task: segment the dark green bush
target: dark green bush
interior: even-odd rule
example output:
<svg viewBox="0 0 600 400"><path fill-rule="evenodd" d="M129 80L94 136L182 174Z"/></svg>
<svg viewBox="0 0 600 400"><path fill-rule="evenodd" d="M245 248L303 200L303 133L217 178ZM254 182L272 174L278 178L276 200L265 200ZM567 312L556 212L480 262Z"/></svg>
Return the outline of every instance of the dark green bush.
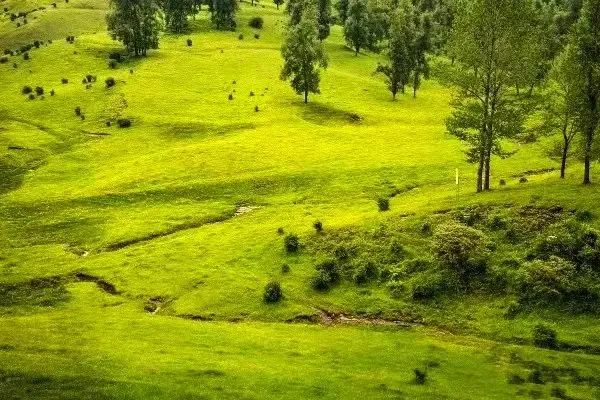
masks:
<svg viewBox="0 0 600 400"><path fill-rule="evenodd" d="M419 273L411 279L411 287L412 299L421 301L430 300L446 292L448 283L442 274L436 271L426 271L428 272Z"/></svg>
<svg viewBox="0 0 600 400"><path fill-rule="evenodd" d="M525 379L524 378L517 374L511 374L508 378L508 382L509 384L520 385L525 383Z"/></svg>
<svg viewBox="0 0 600 400"><path fill-rule="evenodd" d="M500 180L499 182L500 186L504 186L506 185L506 181L504 179L500 179Z"/></svg>
<svg viewBox="0 0 600 400"><path fill-rule="evenodd" d="M262 29L264 22L263 18L261 17L254 17L250 19L248 25L253 28L258 29Z"/></svg>
<svg viewBox="0 0 600 400"><path fill-rule="evenodd" d="M427 222L425 222L421 225L420 229L421 233L425 235L427 235L431 233L432 232L432 228L431 223Z"/></svg>
<svg viewBox="0 0 600 400"><path fill-rule="evenodd" d="M22 94L26 94L25 95L29 94L33 92L33 89L29 86L24 86L22 89Z"/></svg>
<svg viewBox="0 0 600 400"><path fill-rule="evenodd" d="M277 230L277 234L279 235L283 235L285 232L283 227L279 227Z"/></svg>
<svg viewBox="0 0 600 400"><path fill-rule="evenodd" d="M267 303L275 303L280 301L283 297L283 295L280 283L275 281L271 281L265 286L263 296L263 300Z"/></svg>
<svg viewBox="0 0 600 400"><path fill-rule="evenodd" d="M108 67L111 69L116 69L118 67L118 63L117 61L113 59L109 59L108 62Z"/></svg>
<svg viewBox="0 0 600 400"><path fill-rule="evenodd" d="M114 86L115 86L116 82L114 78L112 77L107 77L105 81L106 88L110 88Z"/></svg>
<svg viewBox="0 0 600 400"><path fill-rule="evenodd" d="M527 183L528 181L529 180L525 177L521 177L519 180L519 183Z"/></svg>
<svg viewBox="0 0 600 400"><path fill-rule="evenodd" d="M385 198L379 198L377 201L379 211L383 212L389 210L389 199Z"/></svg>
<svg viewBox="0 0 600 400"><path fill-rule="evenodd" d="M0 64L3 64L8 63L9 60L7 56L1 56L0 59Z"/></svg>
<svg viewBox="0 0 600 400"><path fill-rule="evenodd" d="M117 124L119 128L128 128L130 127L132 123L130 119L126 118L122 118L117 120Z"/></svg>
<svg viewBox="0 0 600 400"><path fill-rule="evenodd" d="M23 60L27 61L28 60L30 59L29 53L28 52L24 52L26 53L23 53Z"/></svg>
<svg viewBox="0 0 600 400"><path fill-rule="evenodd" d="M186 42L187 46L190 47L193 45L192 39L188 38Z"/></svg>
<svg viewBox="0 0 600 400"><path fill-rule="evenodd" d="M281 272L285 274L290 272L290 268L289 264L283 264L281 267Z"/></svg>
<svg viewBox="0 0 600 400"><path fill-rule="evenodd" d="M567 394L564 388L556 386L552 388L550 392L550 396L556 398L560 399L569 400L570 398Z"/></svg>
<svg viewBox="0 0 600 400"><path fill-rule="evenodd" d="M256 33L254 35L255 40L256 39L260 39L260 34Z"/></svg>
<svg viewBox="0 0 600 400"><path fill-rule="evenodd" d="M238 36L238 40L243 40L244 39L244 35L240 33Z"/></svg>
<svg viewBox="0 0 600 400"><path fill-rule="evenodd" d="M35 96L33 93L31 93L28 95L28 99L31 100L35 100L36 97Z"/></svg>
<svg viewBox="0 0 600 400"><path fill-rule="evenodd" d="M289 234L284 237L284 247L287 253L295 253L299 251L300 247L300 242L298 236L294 234Z"/></svg>
<svg viewBox="0 0 600 400"><path fill-rule="evenodd" d="M549 349L558 349L559 345L556 332L552 329L547 326L539 324L534 327L532 335L533 343L537 347Z"/></svg>
<svg viewBox="0 0 600 400"><path fill-rule="evenodd" d="M594 217L593 213L591 211L587 210L577 210L575 216L578 221L585 222L592 220Z"/></svg>
<svg viewBox="0 0 600 400"><path fill-rule="evenodd" d="M81 114L81 109L78 105L77 108L76 106L74 110L75 114L75 115L80 116Z"/></svg>
<svg viewBox="0 0 600 400"><path fill-rule="evenodd" d="M36 95L40 96L44 94L44 89L42 87L38 86L37 87L36 85L35 90Z"/></svg>
<svg viewBox="0 0 600 400"><path fill-rule="evenodd" d="M329 290L332 284L331 279L331 277L324 271L318 271L316 275L311 279L311 284L312 288L318 291L325 291Z"/></svg>
<svg viewBox="0 0 600 400"><path fill-rule="evenodd" d="M323 228L323 225L321 221L316 221L313 225L314 228L317 233L318 233L322 232Z"/></svg>
<svg viewBox="0 0 600 400"><path fill-rule="evenodd" d="M330 284L335 284L341 280L341 272L339 267L335 260L324 260L316 265L315 268L318 272L324 272L327 276Z"/></svg>
<svg viewBox="0 0 600 400"><path fill-rule="evenodd" d="M419 385L421 385L425 384L427 378L427 374L426 370L418 369L414 369L414 382Z"/></svg>
<svg viewBox="0 0 600 400"><path fill-rule="evenodd" d="M355 284L359 285L363 285L369 282L378 278L379 274L379 268L371 261L367 261L359 264L355 269L352 278Z"/></svg>
<svg viewBox="0 0 600 400"><path fill-rule="evenodd" d="M62 84L68 84L69 80L66 78L62 78L61 81Z"/></svg>

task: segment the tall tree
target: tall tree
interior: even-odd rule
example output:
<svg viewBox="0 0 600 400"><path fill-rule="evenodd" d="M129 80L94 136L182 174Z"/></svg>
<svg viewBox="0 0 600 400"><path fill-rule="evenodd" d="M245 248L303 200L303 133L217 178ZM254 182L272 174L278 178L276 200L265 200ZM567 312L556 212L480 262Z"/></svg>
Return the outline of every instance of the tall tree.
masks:
<svg viewBox="0 0 600 400"><path fill-rule="evenodd" d="M366 0L350 0L349 4L347 17L344 28L344 36L347 43L354 51L357 56L362 48L369 48L373 46L371 27L369 20L369 14Z"/></svg>
<svg viewBox="0 0 600 400"><path fill-rule="evenodd" d="M304 94L304 103L307 103L309 93L320 93L319 87L320 79L320 68L327 68L327 58L322 44L318 37L317 25L314 16L314 12L305 11L297 24L289 24L286 36L281 50L284 63L280 76L280 80L290 80L290 84L297 94Z"/></svg>
<svg viewBox="0 0 600 400"><path fill-rule="evenodd" d="M580 17L571 33L569 42L575 52L576 66L573 72L579 77L581 88L581 106L579 110L583 140L584 171L583 184L591 184L591 164L594 146L600 123L600 0L585 0Z"/></svg>
<svg viewBox="0 0 600 400"><path fill-rule="evenodd" d="M212 0L212 20L216 28L220 30L235 30L236 24L235 16L238 6L237 0Z"/></svg>
<svg viewBox="0 0 600 400"><path fill-rule="evenodd" d="M284 0L273 0L273 2L276 6L277 10L279 10L280 5L284 4Z"/></svg>
<svg viewBox="0 0 600 400"><path fill-rule="evenodd" d="M188 28L188 22L187 17L194 12L195 4L192 0L162 0L162 8L164 12L165 20L165 25L168 30L175 33L180 33L184 31Z"/></svg>
<svg viewBox="0 0 600 400"><path fill-rule="evenodd" d="M529 0L472 0L463 2L458 8L450 44L452 54L456 55L457 65L443 76L458 88L453 104L453 112L447 122L448 132L469 143L468 160L478 164L477 175L477 191L490 190L491 155L508 156L501 146L503 139L517 136L522 129L525 110L515 99L510 90L520 73L520 64L518 60L526 49L525 44L532 40L532 14Z"/></svg>
<svg viewBox="0 0 600 400"><path fill-rule="evenodd" d="M160 15L160 8L155 0L110 0L109 7L109 11L107 15L107 25L109 33L116 39L122 41L128 50L136 56L147 54L147 50L158 48L159 34L162 27L162 21Z"/></svg>
<svg viewBox="0 0 600 400"><path fill-rule="evenodd" d="M577 68L575 54L571 46L567 46L563 52L556 59L550 72L543 104L542 123L541 129L543 134L552 134L560 132L561 136L560 150L561 164L560 177L565 178L568 157L570 153L573 141L580 130L580 122L578 118L578 111L581 107L579 95L582 89L577 75L573 73Z"/></svg>
<svg viewBox="0 0 600 400"><path fill-rule="evenodd" d="M334 6L338 13L338 18L342 26L344 25L347 19L348 10L349 4L349 0L338 0L335 4Z"/></svg>
<svg viewBox="0 0 600 400"><path fill-rule="evenodd" d="M386 78L386 83L395 101L398 91L404 91L404 87L408 83L413 66L413 62L411 45L414 40L414 32L415 30L411 11L413 6L405 0L392 14L389 32L388 48L386 54L388 62L377 66L376 72L383 74Z"/></svg>
<svg viewBox="0 0 600 400"><path fill-rule="evenodd" d="M412 77L413 97L416 98L417 91L420 87L422 78L428 79L430 70L427 55L431 48L431 30L432 28L430 16L427 12L423 16L417 17L418 25L418 31L412 42L412 54L413 64Z"/></svg>
<svg viewBox="0 0 600 400"><path fill-rule="evenodd" d="M310 8L309 0L288 0L286 10L290 16L288 24L295 25L299 23L308 5Z"/></svg>
<svg viewBox="0 0 600 400"><path fill-rule="evenodd" d="M331 0L317 0L317 13L318 35L320 40L324 40L328 37L330 33L331 17Z"/></svg>

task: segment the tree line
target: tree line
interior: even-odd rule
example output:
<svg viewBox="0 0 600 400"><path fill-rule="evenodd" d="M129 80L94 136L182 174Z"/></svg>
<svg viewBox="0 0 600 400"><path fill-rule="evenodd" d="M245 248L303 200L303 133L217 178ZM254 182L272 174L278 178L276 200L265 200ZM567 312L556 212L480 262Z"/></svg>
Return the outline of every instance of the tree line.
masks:
<svg viewBox="0 0 600 400"><path fill-rule="evenodd" d="M555 152L561 160L561 177L564 178L569 157L580 156L584 165L583 184L591 184L591 162L598 157L597 147L600 116L600 0L339 0L333 5L330 0L286 0L288 22L281 51L284 64L279 78L290 81L292 88L308 102L309 93L319 93L320 71L328 67L328 59L324 45L333 24L341 24L346 45L358 56L365 50L383 53L382 61L374 66L374 73L382 76L393 99L408 87L415 98L422 82L433 73L437 80L453 88L452 111L446 122L447 131L465 143L467 160L477 166L476 191L490 190L493 155L504 159L514 153L507 144L545 135L559 135L561 140ZM236 26L235 14L238 6L237 0L111 0L107 18L109 31L135 55L145 55L147 50L158 47L159 30L166 28L174 33L187 30L188 19L201 11L204 3L216 29L234 30ZM278 9L285 0L273 0Z"/></svg>

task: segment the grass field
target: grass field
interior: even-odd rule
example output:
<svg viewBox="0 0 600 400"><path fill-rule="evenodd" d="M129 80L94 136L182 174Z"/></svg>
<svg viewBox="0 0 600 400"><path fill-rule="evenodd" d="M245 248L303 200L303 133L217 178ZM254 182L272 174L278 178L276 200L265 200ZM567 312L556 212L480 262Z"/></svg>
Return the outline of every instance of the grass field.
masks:
<svg viewBox="0 0 600 400"><path fill-rule="evenodd" d="M385 286L373 284L359 289L347 282L326 293L315 292L308 283L320 254L308 251L286 255L278 229L298 234L306 244L316 240L312 223L322 220L325 234L346 229L371 230L383 226L406 231L406 242L418 252L422 243L411 237L411 230L439 211L477 203L493 206L554 205L600 213L598 185L580 186L581 167L574 162L565 181L558 179L557 162L545 156L551 140L513 146L518 151L511 159L493 159L493 192L474 194L474 167L466 163L459 142L444 132L451 92L434 81L426 81L416 100L407 94L393 102L380 77L372 74L379 55L361 54L357 57L344 46L340 28L336 26L325 44L331 65L322 75L321 95L314 95L306 106L279 77L280 47L286 16L269 3L262 7L240 6L238 32L214 32L203 12L186 35L163 35L159 50L109 70L107 56L122 47L105 33L104 15L107 5L101 0L76 0L53 7L37 0L6 0L0 6L15 11L49 7L30 14L19 28L4 15L0 16L0 49L14 49L38 39L46 43L31 51L28 62L16 54L0 70L0 398L342 398L481 399L548 398L559 387L578 400L600 397L600 357L589 351L549 351L530 346L531 327L542 320L554 326L562 341L592 349L600 343L600 324L596 315L568 315L555 311L536 311L508 319L502 317L509 299L476 295L420 304L392 297ZM363 317L354 321L327 324L287 323L324 312ZM271 306L262 301L263 286L274 278L282 283L285 299ZM45 97L29 100L20 92L24 85L44 87ZM257 14L266 20L258 40L246 21ZM394 191L389 213L379 213L376 200ZM412 383L415 367L428 370L427 385ZM380 324L374 315L388 320L410 315L410 324ZM131 128L119 130L114 121L125 116L133 121ZM545 384L530 383L532 372L541 371ZM458 198L454 178L456 167L461 173L461 192ZM98 78L88 89L81 82L88 73ZM114 88L104 88L107 76L117 79ZM526 383L509 384L512 375L522 376ZM66 43L65 35L76 35L74 44ZM281 273L282 263L291 266L288 274ZM85 119L74 114L79 106Z"/></svg>

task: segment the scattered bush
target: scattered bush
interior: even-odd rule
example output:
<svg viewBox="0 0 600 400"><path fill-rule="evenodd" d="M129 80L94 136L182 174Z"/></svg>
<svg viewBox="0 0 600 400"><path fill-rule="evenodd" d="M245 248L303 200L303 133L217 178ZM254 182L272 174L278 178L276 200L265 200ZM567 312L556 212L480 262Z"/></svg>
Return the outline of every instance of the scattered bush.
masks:
<svg viewBox="0 0 600 400"><path fill-rule="evenodd" d="M80 106L76 106L78 107L75 107L74 111L76 116L80 116L81 114L81 110Z"/></svg>
<svg viewBox="0 0 600 400"><path fill-rule="evenodd" d="M36 95L40 96L44 94L44 89L42 87L38 86L37 87L36 85L35 90Z"/></svg>
<svg viewBox="0 0 600 400"><path fill-rule="evenodd" d="M55 92L53 88L50 92L50 95L53 96L55 95Z"/></svg>
<svg viewBox="0 0 600 400"><path fill-rule="evenodd" d="M511 374L508 378L508 383L511 384L520 385L525 383L525 379L519 375L517 374Z"/></svg>
<svg viewBox="0 0 600 400"><path fill-rule="evenodd" d="M321 221L316 221L313 225L314 228L316 232L321 233L323 229L323 225Z"/></svg>
<svg viewBox="0 0 600 400"><path fill-rule="evenodd" d="M254 108L255 113L256 112L257 112L261 111L259 110L259 106L257 104Z"/></svg>
<svg viewBox="0 0 600 400"><path fill-rule="evenodd" d="M519 180L519 183L527 183L528 181L529 180L525 177L521 177Z"/></svg>
<svg viewBox="0 0 600 400"><path fill-rule="evenodd" d="M506 184L506 183L505 179L500 179L499 183L501 187L502 186L505 186Z"/></svg>
<svg viewBox="0 0 600 400"><path fill-rule="evenodd" d="M0 64L3 64L8 63L9 60L7 56L3 56L1 57L0 58Z"/></svg>
<svg viewBox="0 0 600 400"><path fill-rule="evenodd" d="M316 290L323 291L328 290L331 286L335 284L341 280L341 273L337 265L334 260L326 260L321 262L315 266L317 273L312 280L312 287Z"/></svg>
<svg viewBox="0 0 600 400"><path fill-rule="evenodd" d="M379 211L383 212L389 210L389 199L385 198L379 198L377 201Z"/></svg>
<svg viewBox="0 0 600 400"><path fill-rule="evenodd" d="M66 78L62 78L61 81L62 84L68 84L69 80Z"/></svg>
<svg viewBox="0 0 600 400"><path fill-rule="evenodd" d="M255 40L256 39L260 39L260 34L256 33L254 35Z"/></svg>
<svg viewBox="0 0 600 400"><path fill-rule="evenodd" d="M234 99L233 93L232 95L231 92L228 96L228 100L230 100L230 101Z"/></svg>
<svg viewBox="0 0 600 400"><path fill-rule="evenodd" d="M122 56L120 52L116 52L116 51L114 52L110 52L108 56L109 60L114 60L117 62L121 62L122 60Z"/></svg>
<svg viewBox="0 0 600 400"><path fill-rule="evenodd" d="M331 279L329 275L325 272L323 271L318 271L316 275L312 278L311 283L312 288L318 291L326 291L330 289L331 285Z"/></svg>
<svg viewBox="0 0 600 400"><path fill-rule="evenodd" d="M553 329L541 324L539 324L534 327L533 332L533 344L537 347L549 349L558 349L559 346L556 333Z"/></svg>
<svg viewBox="0 0 600 400"><path fill-rule="evenodd" d="M425 271L414 276L411 280L411 295L413 300L424 301L433 299L447 291L447 286L449 282L445 280L443 274L435 271Z"/></svg>
<svg viewBox="0 0 600 400"><path fill-rule="evenodd" d="M277 230L277 234L282 235L285 233L284 228L280 227Z"/></svg>
<svg viewBox="0 0 600 400"><path fill-rule="evenodd" d="M267 303L275 303L280 301L283 297L283 295L280 283L275 281L271 281L265 286L263 296L263 300Z"/></svg>
<svg viewBox="0 0 600 400"><path fill-rule="evenodd" d="M114 86L115 86L116 82L114 78L112 77L107 77L105 81L106 88L110 88Z"/></svg>
<svg viewBox="0 0 600 400"><path fill-rule="evenodd" d="M415 377L414 376L414 381L416 384L421 385L425 384L427 377L427 372L424 370L420 369L416 368L418 369L414 369L414 373Z"/></svg>
<svg viewBox="0 0 600 400"><path fill-rule="evenodd" d="M281 267L281 272L285 274L289 273L290 272L290 268L289 264L283 264Z"/></svg>
<svg viewBox="0 0 600 400"><path fill-rule="evenodd" d="M188 38L186 42L187 46L190 47L193 45L192 39Z"/></svg>
<svg viewBox="0 0 600 400"><path fill-rule="evenodd" d="M424 222L421 226L420 230L422 234L428 235L429 234L432 232L432 228L431 223L427 222Z"/></svg>
<svg viewBox="0 0 600 400"><path fill-rule="evenodd" d="M244 35L240 33L238 36L238 40L243 40L244 39Z"/></svg>
<svg viewBox="0 0 600 400"><path fill-rule="evenodd" d="M113 59L109 59L108 62L108 67L111 69L116 69L118 67L118 63L117 61Z"/></svg>
<svg viewBox="0 0 600 400"><path fill-rule="evenodd" d="M35 100L36 97L35 96L33 93L31 93L28 95L28 99L31 100Z"/></svg>
<svg viewBox="0 0 600 400"><path fill-rule="evenodd" d="M117 124L119 128L128 128L130 127L132 123L130 119L126 118L122 118L117 120Z"/></svg>
<svg viewBox="0 0 600 400"><path fill-rule="evenodd" d="M33 92L33 89L29 86L24 86L22 89L22 94L26 94L25 95L29 94Z"/></svg>
<svg viewBox="0 0 600 400"><path fill-rule="evenodd" d="M493 230L499 230L506 229L507 225L507 224L506 220L502 217L498 215L495 215L490 218L488 222L488 226Z"/></svg>
<svg viewBox="0 0 600 400"><path fill-rule="evenodd" d="M284 241L284 247L287 253L295 253L299 251L300 247L300 242L298 236L294 234L289 234L285 236Z"/></svg>
<svg viewBox="0 0 600 400"><path fill-rule="evenodd" d="M26 61L30 59L30 57L28 52L24 52L22 57L24 58L22 59Z"/></svg>
<svg viewBox="0 0 600 400"><path fill-rule="evenodd" d="M254 17L250 19L248 25L253 28L258 29L262 29L263 27L264 21L262 17Z"/></svg>
<svg viewBox="0 0 600 400"><path fill-rule="evenodd" d="M360 264L355 268L352 278L355 284L359 285L363 285L375 279L379 276L379 271L378 267L374 263L370 261L365 262Z"/></svg>

